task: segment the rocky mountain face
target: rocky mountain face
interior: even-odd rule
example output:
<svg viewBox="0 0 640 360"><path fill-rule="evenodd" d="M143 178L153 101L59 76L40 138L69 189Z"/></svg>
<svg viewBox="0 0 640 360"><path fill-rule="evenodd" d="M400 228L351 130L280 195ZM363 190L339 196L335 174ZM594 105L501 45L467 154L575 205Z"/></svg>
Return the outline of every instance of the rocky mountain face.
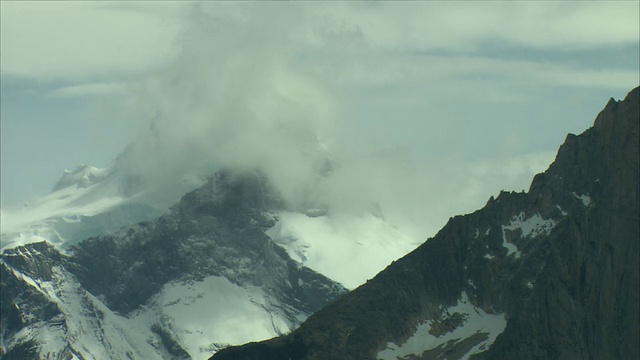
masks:
<svg viewBox="0 0 640 360"><path fill-rule="evenodd" d="M228 172L218 172L198 189L189 193L165 216L82 241L62 253L45 241L4 250L0 259L2 344L0 354L3 359L183 359L207 357L220 347L289 332L313 312L346 292L342 286L292 260L282 248L274 244L265 233L277 221L273 213L283 206L264 177L256 173L232 175Z"/></svg>
<svg viewBox="0 0 640 360"><path fill-rule="evenodd" d="M283 337L219 351L211 359L518 359L636 359L640 357L639 332L639 151L640 93L637 87L622 101L611 100L597 117L593 127L578 136L569 134L547 171L535 177L527 193L503 192L475 213L453 217L437 235L406 256L392 264L367 283L315 313L295 331Z"/></svg>

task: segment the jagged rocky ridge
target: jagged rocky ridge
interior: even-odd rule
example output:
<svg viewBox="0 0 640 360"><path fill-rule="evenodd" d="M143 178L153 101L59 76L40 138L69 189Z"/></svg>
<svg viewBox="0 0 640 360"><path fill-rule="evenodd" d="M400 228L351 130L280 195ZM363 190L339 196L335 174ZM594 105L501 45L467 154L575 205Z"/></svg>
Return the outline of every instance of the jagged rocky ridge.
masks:
<svg viewBox="0 0 640 360"><path fill-rule="evenodd" d="M564 359L636 359L640 357L639 332L639 121L640 94L637 87L622 101L611 100L597 117L593 127L578 136L569 134L547 171L535 177L527 193L502 192L497 198L491 198L483 209L467 215L453 217L437 235L357 289L315 313L293 333L267 341L221 350L211 358L215 360L270 359Z"/></svg>
<svg viewBox="0 0 640 360"><path fill-rule="evenodd" d="M261 173L233 174L229 172L219 172L209 178L205 185L189 193L165 215L157 219L85 240L62 253L48 243L34 243L5 250L0 260L2 345L0 355L4 359L70 358L87 359L93 358L134 359L148 358L189 359L196 354L189 354L174 326L175 319L162 315L149 324L136 320L147 314L167 284L182 284L188 286L211 279L224 279L225 289L236 286L259 295L247 300L258 304L271 316L274 333L283 333L295 327L314 311L346 292L342 286L293 261L282 248L274 244L264 232L275 223L274 212L282 207L282 203ZM208 354L219 346L212 338ZM160 303L161 307L173 304Z"/></svg>

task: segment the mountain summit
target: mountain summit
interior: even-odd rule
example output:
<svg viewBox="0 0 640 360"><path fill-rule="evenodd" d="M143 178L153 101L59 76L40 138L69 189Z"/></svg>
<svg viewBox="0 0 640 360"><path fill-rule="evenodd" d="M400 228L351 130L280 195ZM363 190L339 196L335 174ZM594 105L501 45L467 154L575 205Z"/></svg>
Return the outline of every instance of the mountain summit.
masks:
<svg viewBox="0 0 640 360"><path fill-rule="evenodd" d="M593 127L578 136L569 134L547 171L535 177L527 193L502 192L497 198L491 198L484 208L471 214L453 217L437 235L406 256L392 264L370 281L314 314L293 333L268 341L220 350L211 360L244 359L604 359L637 359L640 355L639 334L639 122L640 92L637 87L622 101L611 100L597 117Z"/></svg>
<svg viewBox="0 0 640 360"><path fill-rule="evenodd" d="M187 194L162 217L84 240L61 251L49 242L36 242L5 249L0 256L0 314L1 336L0 358L11 359L204 359L219 348L288 333L317 309L346 292L341 285L291 259L285 250L273 242L265 232L276 223L281 201L264 176L258 173L231 174L221 171L209 177L203 186Z"/></svg>

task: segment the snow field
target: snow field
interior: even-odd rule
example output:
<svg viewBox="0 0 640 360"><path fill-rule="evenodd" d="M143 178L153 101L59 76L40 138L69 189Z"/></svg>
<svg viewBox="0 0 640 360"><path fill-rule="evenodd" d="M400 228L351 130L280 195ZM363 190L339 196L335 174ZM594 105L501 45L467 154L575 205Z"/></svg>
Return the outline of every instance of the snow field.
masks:
<svg viewBox="0 0 640 360"><path fill-rule="evenodd" d="M405 255L415 248L418 243L384 220L370 214L332 218L325 216L310 217L304 214L292 212L282 212L276 225L266 232L274 242L283 247L293 259L341 284L349 289L354 289L376 275L393 261Z"/></svg>

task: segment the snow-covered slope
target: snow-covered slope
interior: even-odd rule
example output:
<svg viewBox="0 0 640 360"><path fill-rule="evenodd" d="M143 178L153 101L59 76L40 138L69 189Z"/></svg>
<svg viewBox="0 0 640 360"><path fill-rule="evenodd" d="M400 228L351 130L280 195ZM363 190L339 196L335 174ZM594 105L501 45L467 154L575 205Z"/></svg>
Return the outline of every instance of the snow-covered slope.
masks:
<svg viewBox="0 0 640 360"><path fill-rule="evenodd" d="M65 171L50 193L32 204L16 211L3 211L1 220L2 240L2 250L34 242L47 241L61 248L66 247L89 236L93 236L141 221L148 220L159 215L162 211L144 203L140 193L129 194L127 187L127 175L117 170L119 169L113 164L103 170L83 164L72 171Z"/></svg>
<svg viewBox="0 0 640 360"><path fill-rule="evenodd" d="M195 360L208 358L216 351L231 344L237 344L269 338L289 332L307 317L301 312L296 322L289 321L286 315L278 307L276 300L259 287L253 286L242 287L232 283L226 277L210 276L200 281L171 282L164 286L162 290L151 298L149 302L131 315L131 321L141 324L164 337L177 339L178 345Z"/></svg>
<svg viewBox="0 0 640 360"><path fill-rule="evenodd" d="M60 358L81 359L150 359L163 357L163 349L159 344L159 338L143 323L115 314L99 300L84 289L75 277L58 264L49 268L49 276L41 277L42 273L25 273L6 263L2 259L3 285L12 287L2 291L8 293L32 293L31 297L23 296L15 300L10 306L3 304L3 311L16 318L22 326L18 332L12 332L11 322L3 324L2 346L0 352L8 358L25 358L56 359ZM42 246L26 248L18 248L14 256L24 256L31 260L35 260L48 252L40 252ZM50 318L39 316L38 309L33 306L33 302L47 305ZM3 301L7 295L3 294Z"/></svg>
<svg viewBox="0 0 640 360"><path fill-rule="evenodd" d="M65 268L63 260L50 262L55 250L45 243L36 243L6 251L1 261L3 282L3 312L9 319L4 319L0 353L7 358L28 358L51 359L59 358L84 359L162 359L177 358L206 359L221 347L269 338L289 332L310 314L291 309L297 316L293 323L277 298L256 286L239 286L220 276L209 276L199 281L185 280L169 282L157 293L135 311L125 316L118 314L105 305L104 301L87 291L77 278ZM32 271L39 267L19 266L25 260L33 265L39 264L41 271Z"/></svg>
<svg viewBox="0 0 640 360"><path fill-rule="evenodd" d="M393 261L405 255L418 245L409 237L380 217L369 213L333 217L323 214L284 211L279 214L279 221L267 233L276 243L284 248L293 259L330 278L339 282L349 289L355 288L374 276Z"/></svg>

